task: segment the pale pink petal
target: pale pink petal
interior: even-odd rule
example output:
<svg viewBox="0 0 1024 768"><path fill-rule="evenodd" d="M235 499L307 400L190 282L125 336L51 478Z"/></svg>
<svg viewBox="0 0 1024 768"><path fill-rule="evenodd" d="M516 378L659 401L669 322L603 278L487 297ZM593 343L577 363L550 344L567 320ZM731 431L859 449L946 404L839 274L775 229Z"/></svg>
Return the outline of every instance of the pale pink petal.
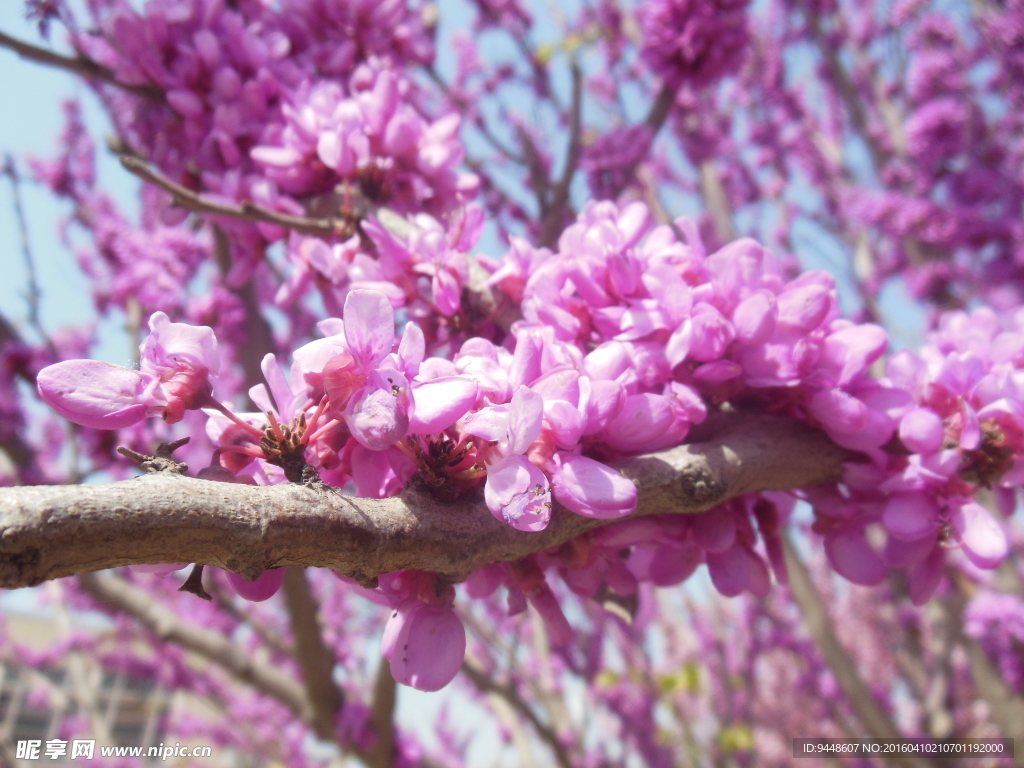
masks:
<svg viewBox="0 0 1024 768"><path fill-rule="evenodd" d="M835 386L843 386L867 371L868 367L884 353L888 345L888 337L886 331L878 325L864 324L845 328L829 335L822 346L819 366L829 373Z"/></svg>
<svg viewBox="0 0 1024 768"><path fill-rule="evenodd" d="M546 583L528 594L529 601L538 612L544 621L551 643L556 647L564 647L572 640L572 630L561 609L556 597Z"/></svg>
<svg viewBox="0 0 1024 768"><path fill-rule="evenodd" d="M410 388L413 404L409 425L409 434L435 434L441 432L451 426L475 405L479 386L473 379L460 376L434 378L428 382L416 383Z"/></svg>
<svg viewBox="0 0 1024 768"><path fill-rule="evenodd" d="M344 309L344 332L351 353L365 368L372 368L391 352L394 341L394 310L386 295L378 291L360 289L351 291L346 298Z"/></svg>
<svg viewBox="0 0 1024 768"><path fill-rule="evenodd" d="M547 526L551 512L551 488L543 472L520 455L512 455L487 466L487 478L484 491L486 504L496 519L504 521L518 530L535 531L542 530Z"/></svg>
<svg viewBox="0 0 1024 768"><path fill-rule="evenodd" d="M715 588L724 596L731 597L738 595L747 588L751 574L751 560L743 547L738 544L722 552L708 552L705 557L709 572Z"/></svg>
<svg viewBox="0 0 1024 768"><path fill-rule="evenodd" d="M915 566L926 558L938 544L938 531L915 541L904 541L891 536L887 539L884 554L884 561L890 568Z"/></svg>
<svg viewBox="0 0 1024 768"><path fill-rule="evenodd" d="M492 406L483 409L471 415L465 422L465 431L469 434L494 442L508 441L509 427L509 406Z"/></svg>
<svg viewBox="0 0 1024 768"><path fill-rule="evenodd" d="M430 605L418 602L408 608L393 612L386 628L382 651L390 663L392 675L397 682L425 691L436 691L446 686L457 674L464 660L466 645L465 629L451 607Z"/></svg>
<svg viewBox="0 0 1024 768"><path fill-rule="evenodd" d="M880 557L868 543L863 533L847 532L825 537L825 549L828 559L835 571L853 583L870 586L880 583L885 578L886 568Z"/></svg>
<svg viewBox="0 0 1024 768"><path fill-rule="evenodd" d="M549 426L553 437L558 448L569 450L575 448L581 437L586 424L585 416L566 400L549 400L544 403L544 417Z"/></svg>
<svg viewBox="0 0 1024 768"><path fill-rule="evenodd" d="M559 451L555 456L556 468L552 477L552 486L556 500L572 511L585 516L600 519L611 519L625 516L634 511L637 503L637 492L634 483L609 467L590 458Z"/></svg>
<svg viewBox="0 0 1024 768"><path fill-rule="evenodd" d="M654 552L648 567L648 579L657 586L670 586L681 583L691 576L700 563L704 561L704 554L698 547L687 544L661 544Z"/></svg>
<svg viewBox="0 0 1024 768"><path fill-rule="evenodd" d="M951 516L951 522L956 538L961 544L965 554L971 562L980 568L991 569L999 565L1007 555L1009 546L1005 531L998 521L983 507L975 502L967 502L958 507Z"/></svg>
<svg viewBox="0 0 1024 768"><path fill-rule="evenodd" d="M499 564L485 564L474 571L466 580L463 585L468 596L475 599L490 597L505 580L505 571Z"/></svg>
<svg viewBox="0 0 1024 768"><path fill-rule="evenodd" d="M690 320L686 320L678 326L668 339L665 348L665 356L670 366L674 367L684 361L690 352L693 338L693 325Z"/></svg>
<svg viewBox="0 0 1024 768"><path fill-rule="evenodd" d="M362 445L371 450L378 451L386 449L405 436L408 431L409 421L406 397L385 389L374 389L367 387L359 401L350 406L350 411L344 417L352 436Z"/></svg>
<svg viewBox="0 0 1024 768"><path fill-rule="evenodd" d="M524 454L539 435L542 428L543 418L543 398L525 386L521 386L514 395L509 406L509 436L510 440L509 451L515 454Z"/></svg>
<svg viewBox="0 0 1024 768"><path fill-rule="evenodd" d="M750 573L746 588L757 597L762 598L766 598L771 588L771 580L767 566L759 555L748 548L744 548L744 552L750 563Z"/></svg>
<svg viewBox="0 0 1024 768"><path fill-rule="evenodd" d="M411 322L406 325L399 345L398 356L404 372L409 379L414 377L425 357L425 338L422 330L418 324Z"/></svg>
<svg viewBox="0 0 1024 768"><path fill-rule="evenodd" d="M37 388L41 398L62 416L79 425L99 429L112 430L130 426L144 419L152 401L147 399L146 391L154 377L103 362L90 360L69 360L43 368L37 376Z"/></svg>
<svg viewBox="0 0 1024 768"><path fill-rule="evenodd" d="M925 408L915 408L903 416L899 429L899 436L904 445L913 453L932 453L941 449L944 441L944 432L942 419L932 410Z"/></svg>
<svg viewBox="0 0 1024 768"><path fill-rule="evenodd" d="M734 519L727 507L717 507L708 511L690 517L691 529L694 542L703 549L715 553L723 552L733 546L736 536L736 528Z"/></svg>
<svg viewBox="0 0 1024 768"><path fill-rule="evenodd" d="M751 295L742 301L733 312L733 323L735 327L737 340L745 345L752 346L764 343L770 339L775 329L778 313L778 307L774 295L767 291L762 290Z"/></svg>
<svg viewBox="0 0 1024 768"><path fill-rule="evenodd" d="M669 399L660 395L645 393L627 396L616 416L608 421L603 434L605 441L614 448L626 451L639 451L651 445L666 432L675 420L676 414Z"/></svg>
<svg viewBox="0 0 1024 768"><path fill-rule="evenodd" d="M699 304L693 308L690 320L693 326L693 333L690 348L690 357L698 361L707 362L715 360L721 357L736 335L733 326L716 308L709 304Z"/></svg>
<svg viewBox="0 0 1024 768"><path fill-rule="evenodd" d="M391 447L384 450L371 450L358 443L352 450L351 457L353 476L358 496L372 498L385 498L395 495L403 489L415 472L416 466L401 450Z"/></svg>
<svg viewBox="0 0 1024 768"><path fill-rule="evenodd" d="M856 398L839 389L830 388L819 391L810 399L809 408L812 415L830 432L849 433L854 433L864 429L868 421L868 410L866 405Z"/></svg>
<svg viewBox="0 0 1024 768"><path fill-rule="evenodd" d="M938 507L933 498L925 493L906 492L893 495L888 501L883 513L882 522L887 531L895 537L905 541L912 541L920 539L936 531L940 523L938 516Z"/></svg>
<svg viewBox="0 0 1024 768"><path fill-rule="evenodd" d="M922 605L930 598L942 580L945 562L945 550L940 547L934 547L929 555L911 569L908 575L908 583L910 596L914 605Z"/></svg>
<svg viewBox="0 0 1024 768"><path fill-rule="evenodd" d="M587 405L587 416L584 434L595 434L603 430L609 420L615 417L623 405L626 395L624 388L616 382L603 380L591 380L591 395ZM1024 477L1024 470L1021 471L1022 477Z"/></svg>

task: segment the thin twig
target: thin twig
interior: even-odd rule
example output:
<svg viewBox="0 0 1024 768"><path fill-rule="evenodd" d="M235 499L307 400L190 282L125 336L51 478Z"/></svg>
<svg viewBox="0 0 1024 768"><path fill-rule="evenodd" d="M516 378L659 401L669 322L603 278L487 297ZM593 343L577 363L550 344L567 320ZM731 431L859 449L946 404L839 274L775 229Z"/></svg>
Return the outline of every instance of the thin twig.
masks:
<svg viewBox="0 0 1024 768"><path fill-rule="evenodd" d="M650 143L648 150L652 147L655 139L667 120L675 103L676 90L666 84L661 89L652 103L644 120L644 124L650 131L649 139ZM616 197L634 179L637 169L642 162L643 158L639 158L625 169L622 175L622 180L618 187L611 191L611 197Z"/></svg>
<svg viewBox="0 0 1024 768"><path fill-rule="evenodd" d="M728 196L717 170L714 160L706 160L699 165L701 195L711 214L717 236L723 242L730 242L736 239L736 232L732 221L733 213Z"/></svg>
<svg viewBox="0 0 1024 768"><path fill-rule="evenodd" d="M363 759L369 768L394 768L396 752L394 718L396 701L397 685L390 671L390 663L382 657L375 678L369 721L378 740L363 754Z"/></svg>
<svg viewBox="0 0 1024 768"><path fill-rule="evenodd" d="M551 728L541 721L531 707L525 702L512 685L497 683L471 655L467 654L462 666L462 671L474 686L482 693L495 695L505 702L517 713L528 720L540 738L552 751L558 765L562 768L572 768L573 763L565 747Z"/></svg>
<svg viewBox="0 0 1024 768"><path fill-rule="evenodd" d="M53 357L57 358L57 353L52 341L43 326L40 317L40 308L42 295L38 280L21 193L21 182L13 159L8 153L5 157L2 173L8 178L11 185L14 213L18 228L23 259L26 268L28 284L27 288L28 322L45 344Z"/></svg>
<svg viewBox="0 0 1024 768"><path fill-rule="evenodd" d="M142 159L121 153L119 159L123 167L131 173L171 194L175 205L197 213L223 216L248 221L268 223L290 229L301 233L345 237L351 235L352 223L346 219L301 217L266 209L250 201L244 201L238 204L222 203L205 198L184 186L168 179L152 169Z"/></svg>
<svg viewBox="0 0 1024 768"><path fill-rule="evenodd" d="M551 191L551 200L542 222L542 228L539 246L549 246L555 242L562 230L569 198L570 186L578 167L582 152L582 116L583 74L577 62L573 61L571 69L573 84L569 131L569 141L564 169L561 177Z"/></svg>
<svg viewBox="0 0 1024 768"><path fill-rule="evenodd" d="M81 54L71 57L19 40L0 31L0 46L13 51L20 57L29 61L65 70L89 80L102 82L152 100L163 101L165 97L163 90L153 85L139 85L123 83L117 79L113 71Z"/></svg>
<svg viewBox="0 0 1024 768"><path fill-rule="evenodd" d="M496 151L507 159L520 164L525 164L525 158L508 147L494 135L482 118L480 122L470 120L470 123ZM432 64L426 64L423 68L429 77L442 92L463 114L467 113L471 106L466 99L455 93L450 86L441 76Z"/></svg>
<svg viewBox="0 0 1024 768"><path fill-rule="evenodd" d="M110 573L91 573L79 575L79 582L85 591L107 606L132 616L160 640L174 643L216 664L238 679L279 701L306 723L311 723L313 714L301 685L282 669L254 658L218 632L188 623L172 611L154 600L148 592Z"/></svg>

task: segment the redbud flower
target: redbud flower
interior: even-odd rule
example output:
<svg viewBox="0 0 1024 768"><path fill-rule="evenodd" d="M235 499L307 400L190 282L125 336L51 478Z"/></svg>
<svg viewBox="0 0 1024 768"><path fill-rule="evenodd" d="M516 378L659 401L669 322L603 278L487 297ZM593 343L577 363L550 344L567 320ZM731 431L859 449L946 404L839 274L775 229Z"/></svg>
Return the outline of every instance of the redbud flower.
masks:
<svg viewBox="0 0 1024 768"><path fill-rule="evenodd" d="M141 347L140 371L134 371L98 361L84 360L64 361L44 368L37 376L37 388L42 399L64 417L79 425L101 429L120 429L141 421L148 413L160 413L169 424L180 421L185 411L200 408L207 404L212 393L211 376L216 375L218 361L216 339L211 329L170 322L164 312L156 312L150 319L150 335Z"/></svg>

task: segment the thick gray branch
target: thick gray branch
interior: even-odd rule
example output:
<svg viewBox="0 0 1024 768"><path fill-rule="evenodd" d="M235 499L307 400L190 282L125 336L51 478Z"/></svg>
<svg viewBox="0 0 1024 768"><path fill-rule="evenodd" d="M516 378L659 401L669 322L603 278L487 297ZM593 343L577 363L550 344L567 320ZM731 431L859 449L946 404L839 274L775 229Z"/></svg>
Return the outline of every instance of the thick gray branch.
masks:
<svg viewBox="0 0 1024 768"><path fill-rule="evenodd" d="M253 578L269 567L300 566L327 567L369 584L381 573L423 568L460 581L482 564L514 560L559 545L580 534L609 522L582 517L556 506L547 530L537 533L520 532L495 519L477 496L452 503L440 502L412 487L390 499L357 498L292 484L266 487L214 482L162 473L106 485L0 488L0 586L10 588L37 584L47 579L130 564L194 562L217 566ZM777 417L730 415L715 425L714 439L619 462L615 465L638 485L639 499L636 515L703 512L730 498L753 491L790 489L836 481L849 454L820 433L794 421Z"/></svg>

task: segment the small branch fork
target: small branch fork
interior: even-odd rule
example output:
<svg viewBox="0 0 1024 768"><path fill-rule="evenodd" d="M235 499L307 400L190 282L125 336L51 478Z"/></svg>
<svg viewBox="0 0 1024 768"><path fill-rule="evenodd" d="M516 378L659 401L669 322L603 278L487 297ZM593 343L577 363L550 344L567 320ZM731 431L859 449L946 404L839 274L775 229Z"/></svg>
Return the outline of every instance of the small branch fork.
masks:
<svg viewBox="0 0 1024 768"><path fill-rule="evenodd" d="M495 519L477 496L445 504L414 486L389 499L356 498L295 484L264 487L199 480L167 471L116 483L85 486L43 486L0 489L0 586L11 588L34 585L49 579L130 564L189 562L213 565L253 579L270 567L327 567L373 587L379 574L421 568L460 582L482 564L510 561L560 545L574 537L610 522L579 516L557 506L547 529L539 533L520 532ZM616 463L619 470L636 483L640 495L635 516L703 512L735 496L755 491L792 489L840 480L843 462L853 457L822 434L796 421L777 417L722 414L707 431L714 439Z"/></svg>

